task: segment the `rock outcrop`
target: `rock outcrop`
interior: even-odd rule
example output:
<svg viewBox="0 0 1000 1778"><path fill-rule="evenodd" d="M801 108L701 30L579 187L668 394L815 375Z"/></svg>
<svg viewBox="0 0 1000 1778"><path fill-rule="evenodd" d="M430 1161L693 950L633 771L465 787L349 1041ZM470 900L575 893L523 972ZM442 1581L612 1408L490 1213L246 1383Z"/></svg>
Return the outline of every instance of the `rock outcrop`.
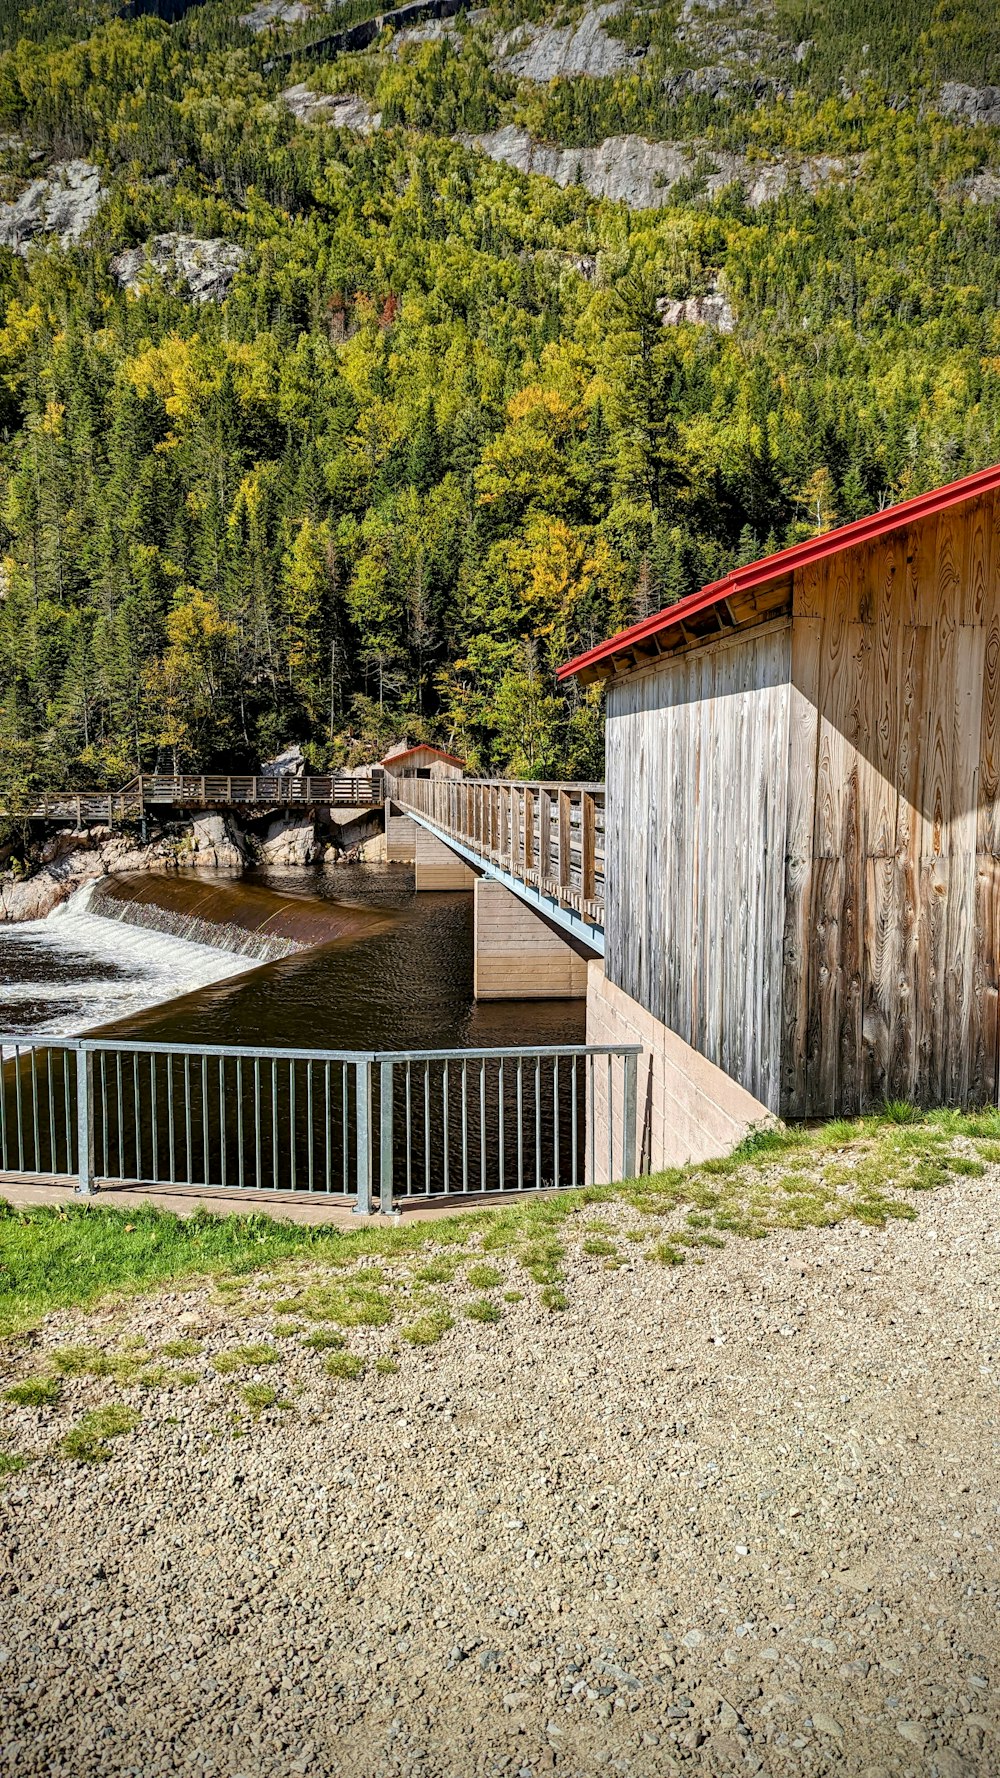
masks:
<svg viewBox="0 0 1000 1778"><path fill-rule="evenodd" d="M457 140L523 172L549 177L564 188L577 182L594 195L620 201L635 209L659 208L671 202L672 191L682 180L710 198L736 182L742 185L751 206L758 207L797 185L810 193L829 181L850 177L859 162L831 156L813 156L797 162L750 162L745 156L700 145L650 141L635 135L607 138L598 147L566 149L535 142L528 131L514 124L486 134L458 136Z"/></svg>
<svg viewBox="0 0 1000 1778"><path fill-rule="evenodd" d="M955 82L948 82L942 87L938 107L946 115L977 124L1000 126L1000 86L976 87Z"/></svg>
<svg viewBox="0 0 1000 1778"><path fill-rule="evenodd" d="M6 875L0 879L0 922L18 922L44 918L77 889L107 874L168 868L177 861L177 840L162 837L143 847L128 835L94 828L87 834L58 834L41 845L34 854L41 867L28 876Z"/></svg>
<svg viewBox="0 0 1000 1778"><path fill-rule="evenodd" d="M282 92L281 98L295 117L305 125L325 125L353 130L363 135L380 130L382 119L381 112L375 112L364 98L352 94L329 95L314 93L304 82Z"/></svg>
<svg viewBox="0 0 1000 1778"><path fill-rule="evenodd" d="M177 860L188 867L241 871L247 860L247 849L243 837L233 821L221 813L208 811L194 815L191 821L189 837L183 842Z"/></svg>
<svg viewBox="0 0 1000 1778"><path fill-rule="evenodd" d="M159 276L182 285L194 302L223 301L228 294L234 277L246 258L245 248L221 238L200 238L168 232L153 238L142 246L123 251L111 260L111 270L120 287L136 293L149 282L151 276Z"/></svg>
<svg viewBox="0 0 1000 1778"><path fill-rule="evenodd" d="M108 194L98 168L83 159L52 165L44 176L32 181L14 202L0 205L0 241L24 256L33 240L49 235L56 236L63 247L77 243L95 217Z"/></svg>
<svg viewBox="0 0 1000 1778"><path fill-rule="evenodd" d="M301 0L262 0L247 13L240 15L239 23L259 34L277 26L290 26L307 22L313 15L312 9Z"/></svg>
<svg viewBox="0 0 1000 1778"><path fill-rule="evenodd" d="M603 25L622 10L621 0L610 0L610 3L590 8L576 22L563 26L539 24L521 26L500 38L495 46L501 69L514 76L539 83L582 75L597 78L611 76L640 62L644 52L636 51L623 41L607 34Z"/></svg>
<svg viewBox="0 0 1000 1778"><path fill-rule="evenodd" d="M736 320L734 312L726 295L717 288L705 294L677 300L664 297L657 300L656 306L664 326L675 326L686 324L706 327L725 334L731 334L735 328Z"/></svg>
<svg viewBox="0 0 1000 1778"><path fill-rule="evenodd" d="M302 867L310 865L321 856L324 848L317 840L315 825L310 818L277 817L268 824L265 836L257 847L257 862L266 867Z"/></svg>

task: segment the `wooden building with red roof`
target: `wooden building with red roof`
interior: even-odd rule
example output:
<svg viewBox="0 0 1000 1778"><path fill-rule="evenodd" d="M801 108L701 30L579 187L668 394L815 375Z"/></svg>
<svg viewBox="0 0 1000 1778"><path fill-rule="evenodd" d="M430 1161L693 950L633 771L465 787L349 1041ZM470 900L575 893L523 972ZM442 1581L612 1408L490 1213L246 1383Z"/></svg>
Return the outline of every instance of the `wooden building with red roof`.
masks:
<svg viewBox="0 0 1000 1778"><path fill-rule="evenodd" d="M791 1117L853 1114L897 1096L925 1104L996 1102L998 1087L998 959L1000 918L1000 474L1000 465L743 567L571 662L561 672L607 683L606 976L608 983L772 1111Z"/></svg>

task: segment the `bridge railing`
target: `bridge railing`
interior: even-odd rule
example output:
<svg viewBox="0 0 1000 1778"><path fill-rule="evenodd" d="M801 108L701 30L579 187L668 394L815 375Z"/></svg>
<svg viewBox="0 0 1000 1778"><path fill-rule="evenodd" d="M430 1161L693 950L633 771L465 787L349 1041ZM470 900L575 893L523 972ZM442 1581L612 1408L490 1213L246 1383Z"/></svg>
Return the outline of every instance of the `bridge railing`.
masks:
<svg viewBox="0 0 1000 1778"><path fill-rule="evenodd" d="M540 783L520 781L430 778L418 779L386 773L386 797L403 809L419 814L445 834L458 839L473 852L597 925L603 925L605 890L605 786L599 783Z"/></svg>
<svg viewBox="0 0 1000 1778"><path fill-rule="evenodd" d="M385 1053L178 1045L134 1040L0 1036L0 1194L4 1175L45 1177L86 1193L105 1185L272 1193L279 1204L287 1195L352 1198L359 1213L391 1210L407 1200L572 1187L633 1176L636 1166L637 1046L553 1046Z"/></svg>
<svg viewBox="0 0 1000 1778"><path fill-rule="evenodd" d="M102 824L113 826L140 819L146 811L168 807L213 807L234 805L273 808L298 806L379 807L384 801L383 774L378 768L360 774L344 773L299 776L291 774L143 774L117 792L51 792L19 809L0 810L23 819L59 822L72 821L80 828Z"/></svg>

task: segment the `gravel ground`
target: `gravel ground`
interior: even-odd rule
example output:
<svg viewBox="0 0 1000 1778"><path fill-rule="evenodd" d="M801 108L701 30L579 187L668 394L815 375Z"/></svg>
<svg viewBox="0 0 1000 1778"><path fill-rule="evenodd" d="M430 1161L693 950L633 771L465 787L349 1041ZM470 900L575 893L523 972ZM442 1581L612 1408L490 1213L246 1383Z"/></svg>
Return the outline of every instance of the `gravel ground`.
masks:
<svg viewBox="0 0 1000 1778"><path fill-rule="evenodd" d="M227 1304L208 1286L97 1314L55 1316L7 1367L6 1381L38 1371L46 1351L69 1341L202 1339L190 1387L140 1389L93 1377L68 1377L58 1408L4 1407L7 1445L49 1452L0 1494L3 1540L0 1764L6 1774L202 1773L247 1778L580 1774L892 1774L896 1778L987 1778L1000 1772L995 1350L1000 1201L996 1168L923 1198L918 1221L731 1240L703 1263L664 1268L625 1248L626 1264L573 1246L565 1264L568 1309L553 1314L510 1259L496 1262L522 1301L491 1292L503 1318L492 1325L459 1317L460 1283L441 1285L458 1318L437 1345L412 1349L391 1325L349 1329L350 1351L370 1359L396 1352L399 1370L336 1380L264 1287ZM112 1400L131 1402L143 1416L100 1466L50 1454L83 1409ZM248 1339L277 1341L282 1362L219 1377L211 1356ZM275 1386L286 1405L233 1415L247 1380ZM633 1211L602 1206L600 1217L624 1237Z"/></svg>

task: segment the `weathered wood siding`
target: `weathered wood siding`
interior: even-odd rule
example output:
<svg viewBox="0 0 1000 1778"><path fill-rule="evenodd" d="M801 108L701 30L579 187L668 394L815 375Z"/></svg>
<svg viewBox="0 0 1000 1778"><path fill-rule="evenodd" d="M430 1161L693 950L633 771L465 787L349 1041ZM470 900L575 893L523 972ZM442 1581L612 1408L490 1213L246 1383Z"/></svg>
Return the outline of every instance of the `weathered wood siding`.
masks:
<svg viewBox="0 0 1000 1778"><path fill-rule="evenodd" d="M751 635L730 637L610 683L608 694L606 854L607 897L606 976L767 1106L777 1110L780 1094L781 1000L790 695L790 628L786 620Z"/></svg>
<svg viewBox="0 0 1000 1778"><path fill-rule="evenodd" d="M788 851L785 878L785 947L781 1110L791 1116L852 1113L898 1095L927 1104L995 1102L997 1088L998 918L1000 914L1000 508L993 494L832 558L796 575L793 592Z"/></svg>

